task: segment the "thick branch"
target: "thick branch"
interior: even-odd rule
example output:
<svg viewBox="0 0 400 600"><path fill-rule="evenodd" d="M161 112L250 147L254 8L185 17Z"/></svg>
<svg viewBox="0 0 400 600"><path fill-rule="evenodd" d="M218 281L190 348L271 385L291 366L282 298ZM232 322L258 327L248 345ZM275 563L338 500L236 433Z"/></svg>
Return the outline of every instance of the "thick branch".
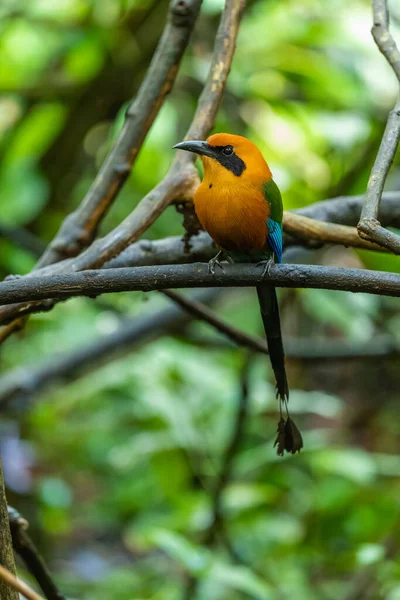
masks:
<svg viewBox="0 0 400 600"><path fill-rule="evenodd" d="M331 289L355 292L362 292L396 297L400 295L400 275L396 273L334 267L313 266L286 264L274 265L270 268L268 277L263 277L263 268L254 264L248 265L238 264L225 266L225 272L214 275L208 272L207 265L199 263L189 265L159 266L99 270L57 275L51 278L33 277L8 281L0 283L0 303L6 304L55 298L61 300L76 296L96 296L103 293L130 291L141 291L164 290L169 288L222 287L240 287L253 286L262 282L278 287Z"/></svg>
<svg viewBox="0 0 400 600"><path fill-rule="evenodd" d="M118 256L105 263L104 268L110 268L157 265L166 264L179 264L210 260L216 254L216 249L210 237L204 231L191 238L188 251L187 245L182 237L178 236L155 241L143 240L131 245ZM364 195L345 196L319 202L292 212L293 214L316 219L320 221L330 221L334 223L350 225L356 224L364 201ZM400 226L400 192L386 192L383 196L383 202L381 208L382 222L388 226ZM20 317L35 312L50 310L55 302L47 301L38 305L31 303L12 306L0 307L0 322L7 322L16 317ZM68 272L73 270L73 260L69 259L60 263L43 268L36 272L29 273L23 277L52 276L60 272ZM317 224L309 224L306 220L307 227L312 227L314 231L313 236L318 243L323 244L325 237L329 237L331 242L344 243L342 241L319 228ZM19 328L21 319L19 319L0 329L0 342L8 336L10 328ZM294 243L296 238L284 236L284 243L285 247ZM284 222L294 221L291 217L292 213L284 212ZM300 227L295 232L303 239L301 226L304 221L299 220Z"/></svg>
<svg viewBox="0 0 400 600"><path fill-rule="evenodd" d="M13 577L15 572L15 567L12 544L8 518L7 504L6 500L1 459L0 460L0 568L3 569ZM0 575L0 600L18 600L19 598L17 591L9 585L9 582Z"/></svg>
<svg viewBox="0 0 400 600"><path fill-rule="evenodd" d="M171 0L167 23L147 73L135 99L127 110L124 125L115 144L103 164L98 174L78 209L69 215L62 224L59 231L38 263L38 267L59 261L68 256L75 256L92 241L100 222L113 202L129 175L144 140L175 80L181 58L186 47L200 8L201 0Z"/></svg>
<svg viewBox="0 0 400 600"><path fill-rule="evenodd" d="M156 338L160 335L180 331L190 320L190 316L179 308L174 306L170 306L150 315L144 315L139 318L122 320L117 330L87 343L67 354L53 355L50 361L27 367L15 369L0 379L0 406L14 400L24 402L32 398L34 394L54 381L71 381L93 368L97 368L116 359L125 352L138 348L143 344ZM207 289L191 294L189 301L210 303L218 296L221 290L217 289Z"/></svg>

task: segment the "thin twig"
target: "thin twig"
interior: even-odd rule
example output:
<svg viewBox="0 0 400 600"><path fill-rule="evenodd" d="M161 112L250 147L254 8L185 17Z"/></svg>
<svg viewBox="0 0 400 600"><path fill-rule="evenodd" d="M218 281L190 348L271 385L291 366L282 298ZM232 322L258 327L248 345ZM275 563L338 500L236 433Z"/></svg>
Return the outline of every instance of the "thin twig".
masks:
<svg viewBox="0 0 400 600"><path fill-rule="evenodd" d="M390 112L385 130L375 162L370 175L366 193L365 202L357 229L360 237L377 243L388 250L396 254L400 254L400 237L384 228L378 220L381 198L386 179L394 158L400 138L400 94L393 110ZM389 30L389 15L387 0L372 0L373 12L373 21L372 34L378 47L392 68L400 85L400 52Z"/></svg>
<svg viewBox="0 0 400 600"><path fill-rule="evenodd" d="M9 571L0 564L0 579L4 582L9 586L24 596L28 600L45 600L25 583L18 579Z"/></svg>
<svg viewBox="0 0 400 600"><path fill-rule="evenodd" d="M400 84L400 52L389 30L389 14L387 0L372 0L373 14L373 21L372 34L379 49L385 57L388 62L391 66Z"/></svg>
<svg viewBox="0 0 400 600"><path fill-rule="evenodd" d="M261 266L254 264L236 264L224 266L224 272L213 274L209 273L207 265L199 263L184 265L158 266L112 269L105 269L58 275L51 278L36 277L6 281L0 284L0 303L5 304L32 302L49 298L61 300L77 296L95 296L105 293L128 291L150 291L174 288L229 287L247 287L262 283L277 287L327 289L368 293L396 297L400 296L400 275L396 273L311 265L299 265L289 264L271 265L267 279Z"/></svg>
<svg viewBox="0 0 400 600"><path fill-rule="evenodd" d="M255 352L268 353L268 349L264 341L248 335L216 316L214 312L203 304L192 299L188 300L186 297L171 290L163 290L162 293L172 300L195 318L202 320L206 322L237 345L244 347Z"/></svg>
<svg viewBox="0 0 400 600"><path fill-rule="evenodd" d="M126 111L125 122L116 142L104 162L80 206L64 220L59 231L39 261L37 267L57 262L69 256L75 256L92 241L100 222L115 199L130 174L134 163L145 138L165 99L171 90L175 80L180 62L187 45L201 6L201 0L171 0L167 19L167 23L144 80L134 100Z"/></svg>
<svg viewBox="0 0 400 600"><path fill-rule="evenodd" d="M376 160L372 169L367 188L365 199L365 203L361 213L360 221L357 227L358 232L361 238L373 241L395 254L400 254L400 237L384 228L378 220L380 204L383 188L397 149L400 138L400 97L399 97L394 108L390 113Z"/></svg>
<svg viewBox="0 0 400 600"><path fill-rule="evenodd" d="M41 588L44 595L47 600L65 600L65 596L60 592L37 549L26 531L29 523L14 509L8 506L8 513L13 545L14 550L18 553L25 563L26 566Z"/></svg>

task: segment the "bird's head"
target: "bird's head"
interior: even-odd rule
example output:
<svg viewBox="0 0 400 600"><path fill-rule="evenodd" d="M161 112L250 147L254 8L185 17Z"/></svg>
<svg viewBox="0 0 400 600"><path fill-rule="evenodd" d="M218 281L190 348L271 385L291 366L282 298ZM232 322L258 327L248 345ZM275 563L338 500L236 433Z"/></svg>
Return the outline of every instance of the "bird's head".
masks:
<svg viewBox="0 0 400 600"><path fill-rule="evenodd" d="M209 177L230 182L234 184L238 182L238 178L253 183L263 183L271 178L271 172L262 154L255 144L246 138L241 136L223 133L218 133L211 136L205 141L189 140L177 144L172 148L189 151L199 155L204 166L205 179Z"/></svg>

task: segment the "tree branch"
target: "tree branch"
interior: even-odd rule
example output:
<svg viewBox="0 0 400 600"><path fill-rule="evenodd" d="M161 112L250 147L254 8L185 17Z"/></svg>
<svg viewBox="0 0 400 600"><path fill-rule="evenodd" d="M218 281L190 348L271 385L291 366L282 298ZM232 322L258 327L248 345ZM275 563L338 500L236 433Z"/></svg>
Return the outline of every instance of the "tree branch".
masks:
<svg viewBox="0 0 400 600"><path fill-rule="evenodd" d="M125 122L116 142L103 164L98 174L78 209L69 215L62 224L59 231L39 261L37 267L57 262L69 256L75 256L92 241L100 222L113 202L129 175L145 138L163 103L173 86L181 59L188 42L201 6L201 0L171 0L167 19L167 23L144 80L134 100L126 111Z"/></svg>
<svg viewBox="0 0 400 600"><path fill-rule="evenodd" d="M204 321L210 325L221 334L239 346L243 346L250 350L268 354L268 349L265 342L261 339L255 338L246 334L237 328L227 323L221 319L211 310L203 304L192 299L187 299L186 297L171 290L165 290L161 292L181 307L189 314L195 318Z"/></svg>
<svg viewBox="0 0 400 600"><path fill-rule="evenodd" d="M400 237L384 228L378 220L381 198L386 179L394 158L400 138L400 94L394 108L390 113L385 130L375 162L370 175L366 193L365 202L357 228L361 238L373 241L395 254L400 254ZM389 13L386 0L372 0L374 24L372 28L372 34L378 47L392 68L400 85L400 53L389 30Z"/></svg>
<svg viewBox="0 0 400 600"><path fill-rule="evenodd" d="M18 579L8 570L1 565L0 566L0 581L6 585L5 589L11 590L15 590L16 596L11 596L7 595L7 591L3 592L4 595L1 596L1 600L8 600L8 598L12 598L18 600L19 597L18 592L28 600L42 600L44 599L25 583Z"/></svg>
<svg viewBox="0 0 400 600"><path fill-rule="evenodd" d="M0 569L2 569L12 577L14 577L15 570L15 566L8 517L7 505L5 493L4 480L1 461L0 458ZM18 593L10 586L9 582L2 577L0 571L0 600L18 600L19 598Z"/></svg>
<svg viewBox="0 0 400 600"><path fill-rule="evenodd" d="M93 270L68 274L60 274L53 277L32 277L7 281L0 284L0 303L5 304L13 304L17 302L31 302L51 298L62 300L76 296L95 296L105 293L128 291L144 291L163 290L171 288L220 287L245 287L263 283L277 287L331 289L355 292L362 292L396 297L400 295L400 275L396 273L334 267L300 265L288 264L272 265L267 277L263 276L263 267L253 264L240 264L228 265L224 267L225 272L214 275L208 272L207 264L195 263L190 265L158 266Z"/></svg>
<svg viewBox="0 0 400 600"><path fill-rule="evenodd" d="M372 169L368 184L365 198L365 202L357 228L361 238L374 241L381 246L396 254L400 254L400 237L384 228L378 220L380 204L383 188L397 149L400 138L400 97L399 97L394 108L390 113L376 160Z"/></svg>
<svg viewBox="0 0 400 600"><path fill-rule="evenodd" d="M177 307L173 306L168 307L150 315L144 315L139 318L122 320L117 330L94 340L68 353L52 356L51 360L27 367L17 368L0 378L0 405L4 405L11 401L26 402L31 399L33 395L55 381L71 381L95 367L100 367L105 361L109 362L116 359L126 351L130 351L155 338L162 334L173 333L180 330L191 320L190 316ZM220 289L211 288L194 293L185 302L213 302L220 293Z"/></svg>
<svg viewBox="0 0 400 600"><path fill-rule="evenodd" d="M293 211L296 214L322 221L355 226L358 222L360 213L365 199L365 195L356 195L352 196L341 196L334 198L321 201ZM387 226L400 227L400 191L394 191L390 192L384 192L382 196L382 203L380 207L380 215L383 223Z"/></svg>
<svg viewBox="0 0 400 600"><path fill-rule="evenodd" d="M14 550L18 553L25 563L30 572L36 580L43 592L47 600L65 600L65 596L59 591L51 575L37 549L26 531L29 525L28 522L14 509L8 506L8 513L11 533Z"/></svg>
<svg viewBox="0 0 400 600"><path fill-rule="evenodd" d="M207 233L202 232L190 238L189 244L180 236L171 237L155 241L143 240L131 245L115 258L105 263L104 268L109 268L190 263L200 261L207 261L214 256L216 249L211 239ZM357 223L364 199L364 195L357 196L345 196L319 202L292 212L296 215L307 217L313 216L317 220L349 225ZM48 300L37 305L32 303L6 306L0 308L0 322L7 322L16 317L20 317L35 312L51 310L55 302ZM383 195L384 201L381 208L382 222L388 225L400 226L400 192L388 192ZM25 277L29 277L42 275L49 277L61 272L68 272L73 270L71 258L60 263L42 268L36 272L28 273ZM10 330L23 327L23 319L18 319L0 329L0 343L9 336ZM294 243L294 238L289 238L285 235L284 242L285 247ZM323 243L323 235L316 241ZM335 242L340 243L337 238Z"/></svg>
<svg viewBox="0 0 400 600"><path fill-rule="evenodd" d="M298 240L309 244L311 240L324 244L328 243L339 244L349 247L354 247L378 251L383 251L381 246L372 242L360 238L355 227L350 226L324 222L289 212L285 210L283 218L283 228L285 232L295 237L294 243L298 243Z"/></svg>
<svg viewBox="0 0 400 600"><path fill-rule="evenodd" d="M377 46L388 62L391 66L400 84L400 53L392 36L389 30L389 13L387 4L387 0L372 0L373 14L373 19L374 23L371 31Z"/></svg>

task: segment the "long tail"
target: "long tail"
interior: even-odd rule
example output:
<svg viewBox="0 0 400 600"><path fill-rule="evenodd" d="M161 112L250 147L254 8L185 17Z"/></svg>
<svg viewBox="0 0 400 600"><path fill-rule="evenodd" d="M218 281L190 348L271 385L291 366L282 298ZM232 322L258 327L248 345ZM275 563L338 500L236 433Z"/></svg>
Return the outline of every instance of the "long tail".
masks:
<svg viewBox="0 0 400 600"><path fill-rule="evenodd" d="M275 287L264 285L256 286L264 328L268 345L270 359L276 380L276 386L277 396L284 404L289 398L289 390L285 367L285 358L282 339L279 310Z"/></svg>

